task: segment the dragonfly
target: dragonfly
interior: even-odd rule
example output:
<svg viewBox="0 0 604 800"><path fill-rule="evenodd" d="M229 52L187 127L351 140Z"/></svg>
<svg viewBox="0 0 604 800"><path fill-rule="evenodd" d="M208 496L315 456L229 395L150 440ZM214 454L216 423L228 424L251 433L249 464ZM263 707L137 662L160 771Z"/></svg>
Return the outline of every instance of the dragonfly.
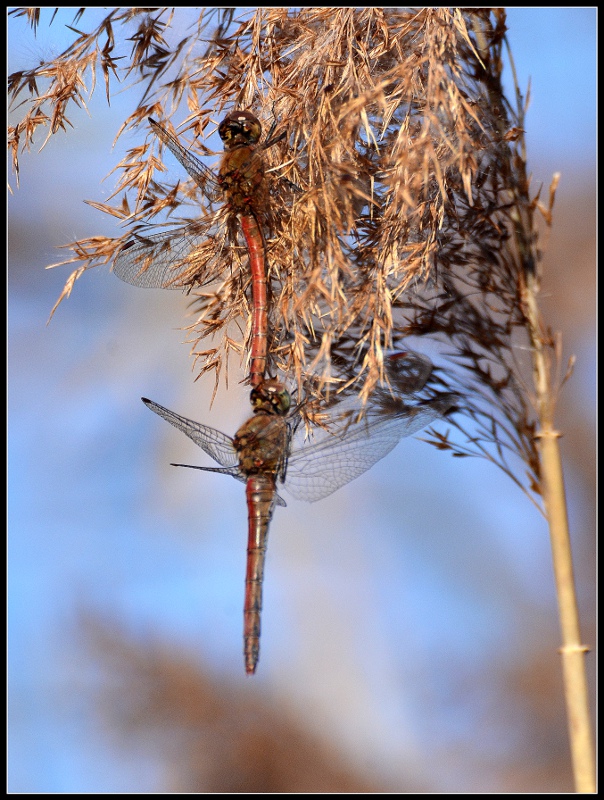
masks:
<svg viewBox="0 0 604 800"><path fill-rule="evenodd" d="M181 145L178 139L152 118L148 121L154 132L183 166L211 203L223 196L227 206L217 214L206 213L201 219L171 231L146 236L137 234L125 244L114 261L113 270L120 279L133 285L147 288L186 289L215 282L223 275L225 268L224 250L227 246L231 227L216 225L220 219L237 217L249 255L252 295L251 348L250 384L255 387L262 382L266 370L268 311L265 247L259 220L266 202L266 192L262 151L284 138L285 134L272 139L272 128L266 142L259 146L263 126L249 111L242 110L229 113L217 128L225 149L218 174L214 175L199 159Z"/></svg>
<svg viewBox="0 0 604 800"><path fill-rule="evenodd" d="M326 409L330 425L315 431L311 438L306 438L301 414L302 404L292 409L290 394L280 380L268 379L250 392L254 415L243 424L233 438L213 428L183 417L146 398L141 398L146 406L185 434L217 463L220 467L205 467L181 464L174 465L229 475L245 483L248 514L248 536L244 612L244 656L246 673L254 674L259 659L263 577L269 525L276 505L287 505L277 490L280 483L295 498L310 502L321 500L362 474L390 452L402 438L412 435L446 414L455 404L455 395L444 393L433 399L412 403L413 395L423 388L433 368L430 359L417 353L406 352L392 355L387 361L388 382L391 388L378 388L362 410L356 397L350 396Z"/></svg>

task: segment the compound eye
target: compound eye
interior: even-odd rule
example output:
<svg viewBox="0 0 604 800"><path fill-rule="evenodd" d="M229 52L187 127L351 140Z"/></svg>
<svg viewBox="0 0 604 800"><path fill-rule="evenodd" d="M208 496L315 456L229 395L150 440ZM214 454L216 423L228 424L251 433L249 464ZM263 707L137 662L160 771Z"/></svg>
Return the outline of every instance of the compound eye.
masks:
<svg viewBox="0 0 604 800"><path fill-rule="evenodd" d="M262 395L257 388L253 388L251 392L250 397L250 401L253 408L258 408L263 404L264 400Z"/></svg>
<svg viewBox="0 0 604 800"><path fill-rule="evenodd" d="M232 133L231 126L230 122L225 119L220 125L218 130L220 138L224 142L228 141L231 137Z"/></svg>
<svg viewBox="0 0 604 800"><path fill-rule="evenodd" d="M276 412L281 415L285 415L288 411L291 404L291 400L289 392L281 385L271 387L271 403Z"/></svg>
<svg viewBox="0 0 604 800"><path fill-rule="evenodd" d="M258 142L260 138L262 129L260 124L257 120L253 121L249 121L244 122L242 126L245 132L246 137L250 144L254 144Z"/></svg>

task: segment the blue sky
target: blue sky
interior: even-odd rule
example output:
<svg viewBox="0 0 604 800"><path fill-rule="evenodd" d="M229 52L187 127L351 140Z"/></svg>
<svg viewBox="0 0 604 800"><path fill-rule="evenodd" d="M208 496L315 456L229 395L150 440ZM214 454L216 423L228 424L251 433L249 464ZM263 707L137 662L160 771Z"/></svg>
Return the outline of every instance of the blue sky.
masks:
<svg viewBox="0 0 604 800"><path fill-rule="evenodd" d="M241 656L242 602L245 550L245 507L242 486L231 479L168 467L171 461L200 463L196 447L144 408L140 395L230 433L238 428L247 407L247 391L235 383L208 412L211 382L195 382L181 325L187 302L179 293L141 291L124 285L102 268L83 277L48 327L45 322L66 278L67 269L44 271L46 265L62 258L57 246L87 234L116 234L110 220L82 203L86 197L102 201L112 192L112 179L100 183L120 157L111 147L126 101L117 94L108 110L100 90L69 132L53 138L42 152L23 156L20 189L10 198L9 345L9 658L10 694L9 791L18 792L152 791L158 774L151 760L118 757L101 733L94 707L95 668L81 641L82 617L91 610L138 636L154 635L194 654L202 666L236 686L245 685ZM495 723L475 741L471 732L475 715L493 700L488 696L452 702L457 681L495 672L525 640L537 639L556 656L558 634L547 530L543 520L505 476L483 462L454 460L414 440L407 440L366 475L318 505L294 502L275 511L269 549L261 664L252 690L284 698L306 724L330 731L352 759L363 753L389 775L413 764L418 780L431 777L430 761L414 758L460 742L488 760L503 757L509 731ZM508 23L520 84L533 86L526 136L535 179L548 184L554 170L563 174L559 197L569 196L595 174L595 9L509 9ZM35 41L19 20L9 20L10 71L28 65L38 54L62 50L61 28L44 20ZM595 331L587 331L578 345L583 358L568 389L570 402L593 420ZM567 472L572 530L581 554L586 489L570 468ZM467 790L469 778L443 766L443 785ZM421 713L427 697L435 713Z"/></svg>

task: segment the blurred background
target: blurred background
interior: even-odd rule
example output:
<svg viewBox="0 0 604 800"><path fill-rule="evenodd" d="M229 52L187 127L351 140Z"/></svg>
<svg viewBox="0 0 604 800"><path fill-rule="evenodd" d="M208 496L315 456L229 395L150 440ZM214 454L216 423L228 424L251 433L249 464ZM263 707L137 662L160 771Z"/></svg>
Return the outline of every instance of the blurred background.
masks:
<svg viewBox="0 0 604 800"><path fill-rule="evenodd" d="M232 434L246 417L248 391L233 379L209 410L213 380L195 381L183 326L188 300L179 293L127 287L102 267L85 275L47 327L47 318L71 269L43 269L63 257L57 247L78 237L117 234L117 224L82 201L106 201L114 187L114 175L101 182L135 140L127 135L111 149L131 96L115 94L109 108L99 86L86 110L67 114L75 127L53 137L42 151L23 154L20 183L9 200L8 348L9 694L9 789L12 793L389 791L410 792L571 792L572 780L562 693L558 622L547 527L539 513L502 473L482 460L455 459L411 438L360 479L315 506L292 501L276 510L271 527L265 588L261 658L256 677L245 677L242 653L242 611L246 540L246 510L242 485L222 476L172 469L168 462L208 463L195 445L144 408L140 395ZM563 334L564 356L577 355L575 372L563 391L558 410L583 636L593 646L595 609L595 9L508 9L509 36L521 85L532 84L526 136L534 187L561 171L553 228L546 242L542 304L547 323ZM73 10L62 10L49 28L50 10L44 10L36 38L22 19L9 18L9 73L58 54L72 41ZM87 31L102 12L91 8L79 24ZM590 689L594 693L593 654L588 657Z"/></svg>

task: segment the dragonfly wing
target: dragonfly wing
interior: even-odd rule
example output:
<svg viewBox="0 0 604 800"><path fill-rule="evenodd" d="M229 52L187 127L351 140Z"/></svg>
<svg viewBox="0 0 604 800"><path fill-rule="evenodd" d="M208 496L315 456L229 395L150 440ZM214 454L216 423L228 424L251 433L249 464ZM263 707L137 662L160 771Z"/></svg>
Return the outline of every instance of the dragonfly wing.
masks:
<svg viewBox="0 0 604 800"><path fill-rule="evenodd" d="M420 391L426 383L433 369L433 364L427 356L409 350L389 355L385 359L384 364L388 379L398 394L410 394Z"/></svg>
<svg viewBox="0 0 604 800"><path fill-rule="evenodd" d="M211 201L218 199L222 193L218 186L216 179L212 171L188 150L181 145L177 138L170 133L153 119L149 117L149 122L153 130L160 140L166 145L188 173Z"/></svg>
<svg viewBox="0 0 604 800"><path fill-rule="evenodd" d="M170 231L146 236L138 234L124 245L114 261L113 271L122 280L137 287L150 288L181 289L213 282L220 278L225 266L225 249L227 245L227 225L216 225L216 216Z"/></svg>
<svg viewBox="0 0 604 800"><path fill-rule="evenodd" d="M216 461L224 466L218 467L205 467L194 465L172 463L172 466L190 468L215 473L230 475L245 484L248 476L243 473L239 466L239 458L233 446L233 439L215 429L200 424L176 414L154 402L146 398L141 398L148 407L175 427L182 431ZM286 503L280 495L275 492L275 501L277 505L285 507Z"/></svg>
<svg viewBox="0 0 604 800"><path fill-rule="evenodd" d="M401 408L397 414L386 415L370 412L358 423L351 423L341 432L334 434L324 431L317 433L314 440L298 449L294 449L288 460L285 488L296 498L312 502L322 499L361 475L389 453L403 437L412 435L436 420L451 406L452 402L440 400L415 406Z"/></svg>
<svg viewBox="0 0 604 800"><path fill-rule="evenodd" d="M239 459L234 447L232 438L217 430L181 416L146 398L142 398L145 405L172 425L184 433L219 464L223 467L231 469L238 468ZM233 471L228 474L235 474Z"/></svg>
<svg viewBox="0 0 604 800"><path fill-rule="evenodd" d="M373 404L382 401L389 403L391 398L397 399L402 396L415 395L423 389L435 367L428 357L410 350L406 350L388 355L384 358L385 385L376 388L372 397ZM342 391L332 395L328 405L333 409L342 410L359 410L358 387L351 383ZM341 377L349 382L350 375L345 371Z"/></svg>

